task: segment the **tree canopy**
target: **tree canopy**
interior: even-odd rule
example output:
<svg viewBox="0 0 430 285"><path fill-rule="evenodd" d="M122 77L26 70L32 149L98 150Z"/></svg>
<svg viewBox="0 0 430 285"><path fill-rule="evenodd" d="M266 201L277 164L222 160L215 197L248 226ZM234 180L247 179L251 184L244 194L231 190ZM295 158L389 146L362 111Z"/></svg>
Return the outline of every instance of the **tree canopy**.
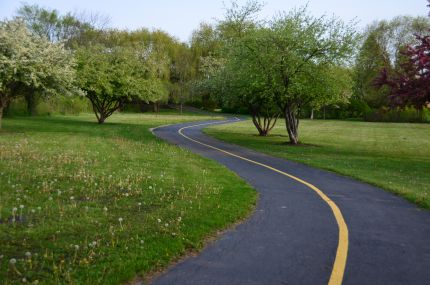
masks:
<svg viewBox="0 0 430 285"><path fill-rule="evenodd" d="M73 81L75 77L74 60L73 55L65 49L62 43L51 43L45 38L34 36L28 29L22 20L20 20L0 21L0 123L3 109L15 98L29 92L41 92L45 95L55 94L60 92L65 93L73 89Z"/></svg>

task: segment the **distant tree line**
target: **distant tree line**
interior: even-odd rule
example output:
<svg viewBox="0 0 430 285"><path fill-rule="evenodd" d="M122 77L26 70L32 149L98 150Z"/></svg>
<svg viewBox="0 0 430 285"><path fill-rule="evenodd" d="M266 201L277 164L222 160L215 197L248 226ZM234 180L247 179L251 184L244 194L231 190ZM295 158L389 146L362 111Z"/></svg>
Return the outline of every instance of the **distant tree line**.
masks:
<svg viewBox="0 0 430 285"><path fill-rule="evenodd" d="M284 120L290 143L299 143L299 122L302 117L364 117L370 112L389 112L410 107L420 112L429 104L427 84L430 22L427 17L397 17L392 20L375 22L362 33L355 31L356 22L346 23L335 17L317 17L310 15L306 7L279 14L268 21L262 21L257 17L263 5L254 0L250 0L243 7L234 2L226 10L225 17L212 24L203 23L193 32L189 43L183 43L163 31L142 29L134 31L126 31L107 28L109 19L98 15L63 14L34 5L22 5L14 19L0 21L0 116L15 98L24 98L30 115L36 114L36 105L41 99L73 95L88 99L99 123L103 123L111 114L131 103L140 105L151 103L156 111L160 103L187 103L198 107L250 114L259 134L266 137L280 118Z"/></svg>

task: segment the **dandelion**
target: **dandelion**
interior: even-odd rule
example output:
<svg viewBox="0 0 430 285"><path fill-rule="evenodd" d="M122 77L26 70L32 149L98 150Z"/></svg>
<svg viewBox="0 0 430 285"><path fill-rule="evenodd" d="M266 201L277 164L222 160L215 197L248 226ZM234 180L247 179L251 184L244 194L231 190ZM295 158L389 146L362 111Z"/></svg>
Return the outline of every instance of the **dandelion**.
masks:
<svg viewBox="0 0 430 285"><path fill-rule="evenodd" d="M123 224L122 226L123 219L121 216L118 220L120 224L121 229L123 229Z"/></svg>
<svg viewBox="0 0 430 285"><path fill-rule="evenodd" d="M160 223L161 223L161 219L157 219L157 222Z"/></svg>
<svg viewBox="0 0 430 285"><path fill-rule="evenodd" d="M12 222L15 223L16 219L16 213L18 209L15 207L12 209L12 213L13 219L12 217Z"/></svg>
<svg viewBox="0 0 430 285"><path fill-rule="evenodd" d="M103 209L104 212L107 212L108 210L107 206L106 208L105 206Z"/></svg>
<svg viewBox="0 0 430 285"><path fill-rule="evenodd" d="M37 208L38 211L41 211L42 208L39 206Z"/></svg>
<svg viewBox="0 0 430 285"><path fill-rule="evenodd" d="M9 261L9 263L13 271L20 276L22 275L16 267L16 262L18 261L14 258L11 258Z"/></svg>
<svg viewBox="0 0 430 285"><path fill-rule="evenodd" d="M75 262L77 257L77 253L80 247L78 246L80 245L74 245L75 252L74 253L73 264Z"/></svg>
<svg viewBox="0 0 430 285"><path fill-rule="evenodd" d="M180 217L178 217L177 221L178 219L178 222L181 222L182 218Z"/></svg>
<svg viewBox="0 0 430 285"><path fill-rule="evenodd" d="M31 252L26 251L28 252L25 253L25 255L27 258L31 258Z"/></svg>
<svg viewBox="0 0 430 285"><path fill-rule="evenodd" d="M165 223L165 227L168 227L170 225L167 223Z"/></svg>
<svg viewBox="0 0 430 285"><path fill-rule="evenodd" d="M22 220L22 215L24 207L24 205L21 205L19 206L20 210L20 220Z"/></svg>
<svg viewBox="0 0 430 285"><path fill-rule="evenodd" d="M52 202L53 198L51 196L48 198L50 202L51 200Z"/></svg>
<svg viewBox="0 0 430 285"><path fill-rule="evenodd" d="M152 190L152 186L149 186L149 189Z"/></svg>
<svg viewBox="0 0 430 285"><path fill-rule="evenodd" d="M34 213L37 211L35 209L31 209L31 213L35 214Z"/></svg>

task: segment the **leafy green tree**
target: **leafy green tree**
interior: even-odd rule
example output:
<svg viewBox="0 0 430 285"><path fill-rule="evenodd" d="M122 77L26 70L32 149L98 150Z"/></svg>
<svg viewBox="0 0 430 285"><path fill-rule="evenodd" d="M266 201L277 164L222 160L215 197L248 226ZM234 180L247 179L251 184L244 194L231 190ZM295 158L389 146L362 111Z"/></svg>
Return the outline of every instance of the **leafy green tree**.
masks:
<svg viewBox="0 0 430 285"><path fill-rule="evenodd" d="M289 138L292 144L297 144L299 140L298 133L300 109L319 100L322 92L312 86L330 73L325 71L332 66L341 65L352 55L356 41L355 31L351 25L347 25L336 19L328 19L324 17L316 18L309 15L304 7L275 18L267 27L261 28L243 38L243 45L247 48L247 52L242 53L242 59L252 67L252 73L261 73L261 78L266 78L268 92L281 111L284 117ZM337 84L336 80L324 80L328 83Z"/></svg>
<svg viewBox="0 0 430 285"><path fill-rule="evenodd" d="M37 92L46 96L58 93L64 93L73 89L72 83L75 77L74 62L72 54L64 48L63 43L51 43L47 39L35 36L30 32L22 21L18 20L0 21L0 128L3 110L12 100L19 96L32 92Z"/></svg>
<svg viewBox="0 0 430 285"><path fill-rule="evenodd" d="M379 74L381 70L391 68L390 58L388 53L378 40L378 36L376 32L372 32L367 38L360 49L356 59L354 76L355 78L354 90L356 98L363 100L370 106L374 108L378 108L386 104L387 90L377 88L374 84L374 80Z"/></svg>
<svg viewBox="0 0 430 285"><path fill-rule="evenodd" d="M396 72L401 70L404 61L409 61L404 56L402 51L410 44L418 44L417 39L414 35L424 35L430 28L430 20L426 17L420 17L400 16L388 21L384 20L374 23L367 28L363 36L363 40L355 61L354 74L354 97L359 100L363 100L368 105L373 108L379 108L389 105L388 97L389 91L387 87L381 88L375 87L375 82L381 70L386 70L390 72Z"/></svg>
<svg viewBox="0 0 430 285"><path fill-rule="evenodd" d="M160 78L160 68L154 60L155 55L147 54L148 47L141 45L136 45L126 44L122 41L121 34L112 31L101 37L105 39L103 43L92 43L77 50L76 55L78 64L77 73L79 87L86 92L86 97L92 102L93 110L100 125L111 115L128 101L135 98L149 102L155 102L167 98L168 94L167 88Z"/></svg>

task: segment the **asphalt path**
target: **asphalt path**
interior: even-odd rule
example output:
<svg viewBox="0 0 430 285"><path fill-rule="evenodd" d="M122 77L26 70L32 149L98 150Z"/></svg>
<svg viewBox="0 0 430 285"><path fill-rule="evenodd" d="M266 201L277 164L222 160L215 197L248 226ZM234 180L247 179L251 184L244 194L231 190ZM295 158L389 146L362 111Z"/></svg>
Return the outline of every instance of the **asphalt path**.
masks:
<svg viewBox="0 0 430 285"><path fill-rule="evenodd" d="M340 175L260 153L238 146L219 141L202 133L201 129L211 124L232 123L237 119L231 119L222 122L214 121L190 123L161 127L153 130L154 134L167 141L219 162L239 175L259 192L259 201L255 211L249 219L232 230L228 231L197 256L188 258L173 266L151 283L161 285L168 284L230 285L241 284L363 284L430 284L430 211L420 209L414 205L394 195L376 187ZM341 221L345 223L343 231Z"/></svg>

